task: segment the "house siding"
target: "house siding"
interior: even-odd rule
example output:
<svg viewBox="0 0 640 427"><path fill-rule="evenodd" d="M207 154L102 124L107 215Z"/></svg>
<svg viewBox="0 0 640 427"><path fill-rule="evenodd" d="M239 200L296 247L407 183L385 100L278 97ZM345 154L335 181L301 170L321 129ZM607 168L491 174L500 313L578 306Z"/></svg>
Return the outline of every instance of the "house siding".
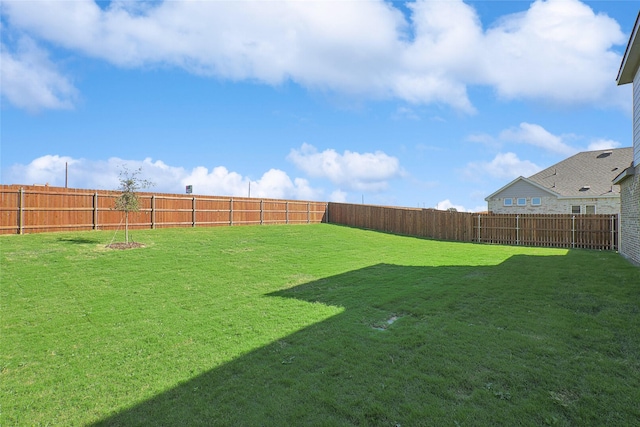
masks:
<svg viewBox="0 0 640 427"><path fill-rule="evenodd" d="M636 167L636 173L620 183L621 189L621 208L620 241L620 253L624 256L636 263L640 264L640 167Z"/></svg>
<svg viewBox="0 0 640 427"><path fill-rule="evenodd" d="M636 71L633 83L633 124L634 158L634 165L636 166L640 165L640 72Z"/></svg>
<svg viewBox="0 0 640 427"><path fill-rule="evenodd" d="M615 197L601 198L559 199L555 197L546 195L546 197L541 197L541 206L531 206L531 197L527 197L527 201L526 206L517 206L514 195L514 206L504 206L504 197L490 199L488 202L488 210L493 213L504 214L571 214L573 205L581 205L581 213L585 213L587 205L596 207L595 214L606 214L619 215L621 207L620 197ZM522 194L518 197L525 197Z"/></svg>

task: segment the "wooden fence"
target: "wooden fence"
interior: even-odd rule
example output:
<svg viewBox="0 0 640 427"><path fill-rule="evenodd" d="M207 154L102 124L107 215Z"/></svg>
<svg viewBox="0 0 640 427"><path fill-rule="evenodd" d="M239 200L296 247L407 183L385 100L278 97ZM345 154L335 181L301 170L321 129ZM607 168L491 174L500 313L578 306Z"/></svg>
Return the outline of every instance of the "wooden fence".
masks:
<svg viewBox="0 0 640 427"><path fill-rule="evenodd" d="M365 205L334 203L329 203L328 212L328 222L333 223L397 234L407 235L445 240L474 242L473 226L475 214L444 211L432 209L404 208Z"/></svg>
<svg viewBox="0 0 640 427"><path fill-rule="evenodd" d="M399 234L454 241L534 246L612 250L618 250L619 215L583 215L559 214L549 215L531 214L521 215L499 214L484 214L453 212L430 209L402 208L335 203L329 203L327 222Z"/></svg>
<svg viewBox="0 0 640 427"><path fill-rule="evenodd" d="M618 250L618 215L520 215L464 213L424 209L289 200L139 193L141 210L130 214L129 225L131 229L179 227L201 227L268 224L293 224L326 222L398 234L454 241L535 246ZM92 230L112 230L123 226L123 213L112 209L120 193L114 191L71 189L57 187L0 185L0 234L18 234L57 231Z"/></svg>
<svg viewBox="0 0 640 427"><path fill-rule="evenodd" d="M477 215L476 222L474 226L474 233L478 242L518 245L572 248L580 248L606 250L618 250L618 227L619 219L618 215L590 215L550 214L546 215L536 214L517 215L507 214Z"/></svg>
<svg viewBox="0 0 640 427"><path fill-rule="evenodd" d="M268 224L288 224L317 223L325 221L326 202L318 202L269 199L222 197L170 194L139 193L140 210L129 214L129 227L133 229L179 227L199 227ZM0 234L17 234L58 231L90 230L94 229L107 230L123 227L123 213L113 209L116 199L120 193L114 191L70 189L60 187L0 185Z"/></svg>

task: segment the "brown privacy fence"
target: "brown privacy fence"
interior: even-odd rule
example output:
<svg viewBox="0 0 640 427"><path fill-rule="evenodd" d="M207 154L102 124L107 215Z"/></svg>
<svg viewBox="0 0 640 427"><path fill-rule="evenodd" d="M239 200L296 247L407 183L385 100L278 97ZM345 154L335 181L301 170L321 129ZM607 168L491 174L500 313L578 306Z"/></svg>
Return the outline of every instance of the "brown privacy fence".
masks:
<svg viewBox="0 0 640 427"><path fill-rule="evenodd" d="M474 241L473 230L474 215L469 213L450 212L431 209L405 208L336 203L329 203L328 222L355 227L406 235L454 241Z"/></svg>
<svg viewBox="0 0 640 427"><path fill-rule="evenodd" d="M555 214L551 215L529 214L524 215L467 213L443 211L430 209L402 208L336 203L328 203L328 222L338 224L399 234L454 241L534 246L612 250L618 250L618 215L585 215Z"/></svg>
<svg viewBox="0 0 640 427"><path fill-rule="evenodd" d="M536 214L517 215L507 214L476 215L475 234L479 242L515 245L612 250L618 250L618 215L587 215L553 214L544 215Z"/></svg>
<svg viewBox="0 0 640 427"><path fill-rule="evenodd" d="M618 215L517 215L465 213L413 208L406 208L351 204L268 199L204 196L177 194L138 193L141 207L139 212L130 213L129 224L130 229L181 227L201 227L270 224L294 224L326 222L405 235L454 241L535 246L618 250ZM113 209L116 198L121 194L115 191L72 189L44 186L0 185L0 234L17 234L59 231L90 230L112 230L123 226L123 213Z"/></svg>
<svg viewBox="0 0 640 427"><path fill-rule="evenodd" d="M134 229L178 227L199 227L268 224L289 224L318 223L325 220L326 202L318 202L269 199L202 196L171 194L138 193L141 210L129 214L129 228ZM116 199L121 193L113 191L72 189L44 186L0 185L0 234L18 234L58 231L90 230L94 229L107 230L123 227L123 213L113 209Z"/></svg>

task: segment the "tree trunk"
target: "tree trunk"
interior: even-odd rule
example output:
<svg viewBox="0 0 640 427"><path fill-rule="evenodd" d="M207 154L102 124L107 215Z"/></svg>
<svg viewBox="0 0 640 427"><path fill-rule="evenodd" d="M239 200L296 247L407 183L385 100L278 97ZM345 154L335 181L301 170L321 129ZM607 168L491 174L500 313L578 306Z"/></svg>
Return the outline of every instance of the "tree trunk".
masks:
<svg viewBox="0 0 640 427"><path fill-rule="evenodd" d="M126 211L125 214L125 243L127 244L129 243L128 228L128 211Z"/></svg>

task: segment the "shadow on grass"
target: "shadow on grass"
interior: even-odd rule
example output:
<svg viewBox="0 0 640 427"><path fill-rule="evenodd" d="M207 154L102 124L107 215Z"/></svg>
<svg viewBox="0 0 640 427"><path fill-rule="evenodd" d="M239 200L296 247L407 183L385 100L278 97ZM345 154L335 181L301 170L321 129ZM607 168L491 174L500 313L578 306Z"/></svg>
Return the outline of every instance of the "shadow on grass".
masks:
<svg viewBox="0 0 640 427"><path fill-rule="evenodd" d="M591 411L602 414L624 410L626 403L613 396L592 402L573 387L576 373L567 368L567 355L554 347L563 347L562 338L553 338L550 324L572 322L572 310L565 310L563 303L572 303L562 280L571 261L563 257L515 256L497 266L418 267L380 264L305 284L271 294L275 298L294 298L305 301L345 307L341 314L310 326L183 383L150 399L102 420L95 426L170 425L288 426L299 425L369 425L373 426L558 424L580 423L578 400L597 406ZM599 381L597 374L591 374L594 382Z"/></svg>
<svg viewBox="0 0 640 427"><path fill-rule="evenodd" d="M75 244L98 244L103 243L103 241L96 237L97 238L79 237L60 237L57 239L59 242L63 242Z"/></svg>

